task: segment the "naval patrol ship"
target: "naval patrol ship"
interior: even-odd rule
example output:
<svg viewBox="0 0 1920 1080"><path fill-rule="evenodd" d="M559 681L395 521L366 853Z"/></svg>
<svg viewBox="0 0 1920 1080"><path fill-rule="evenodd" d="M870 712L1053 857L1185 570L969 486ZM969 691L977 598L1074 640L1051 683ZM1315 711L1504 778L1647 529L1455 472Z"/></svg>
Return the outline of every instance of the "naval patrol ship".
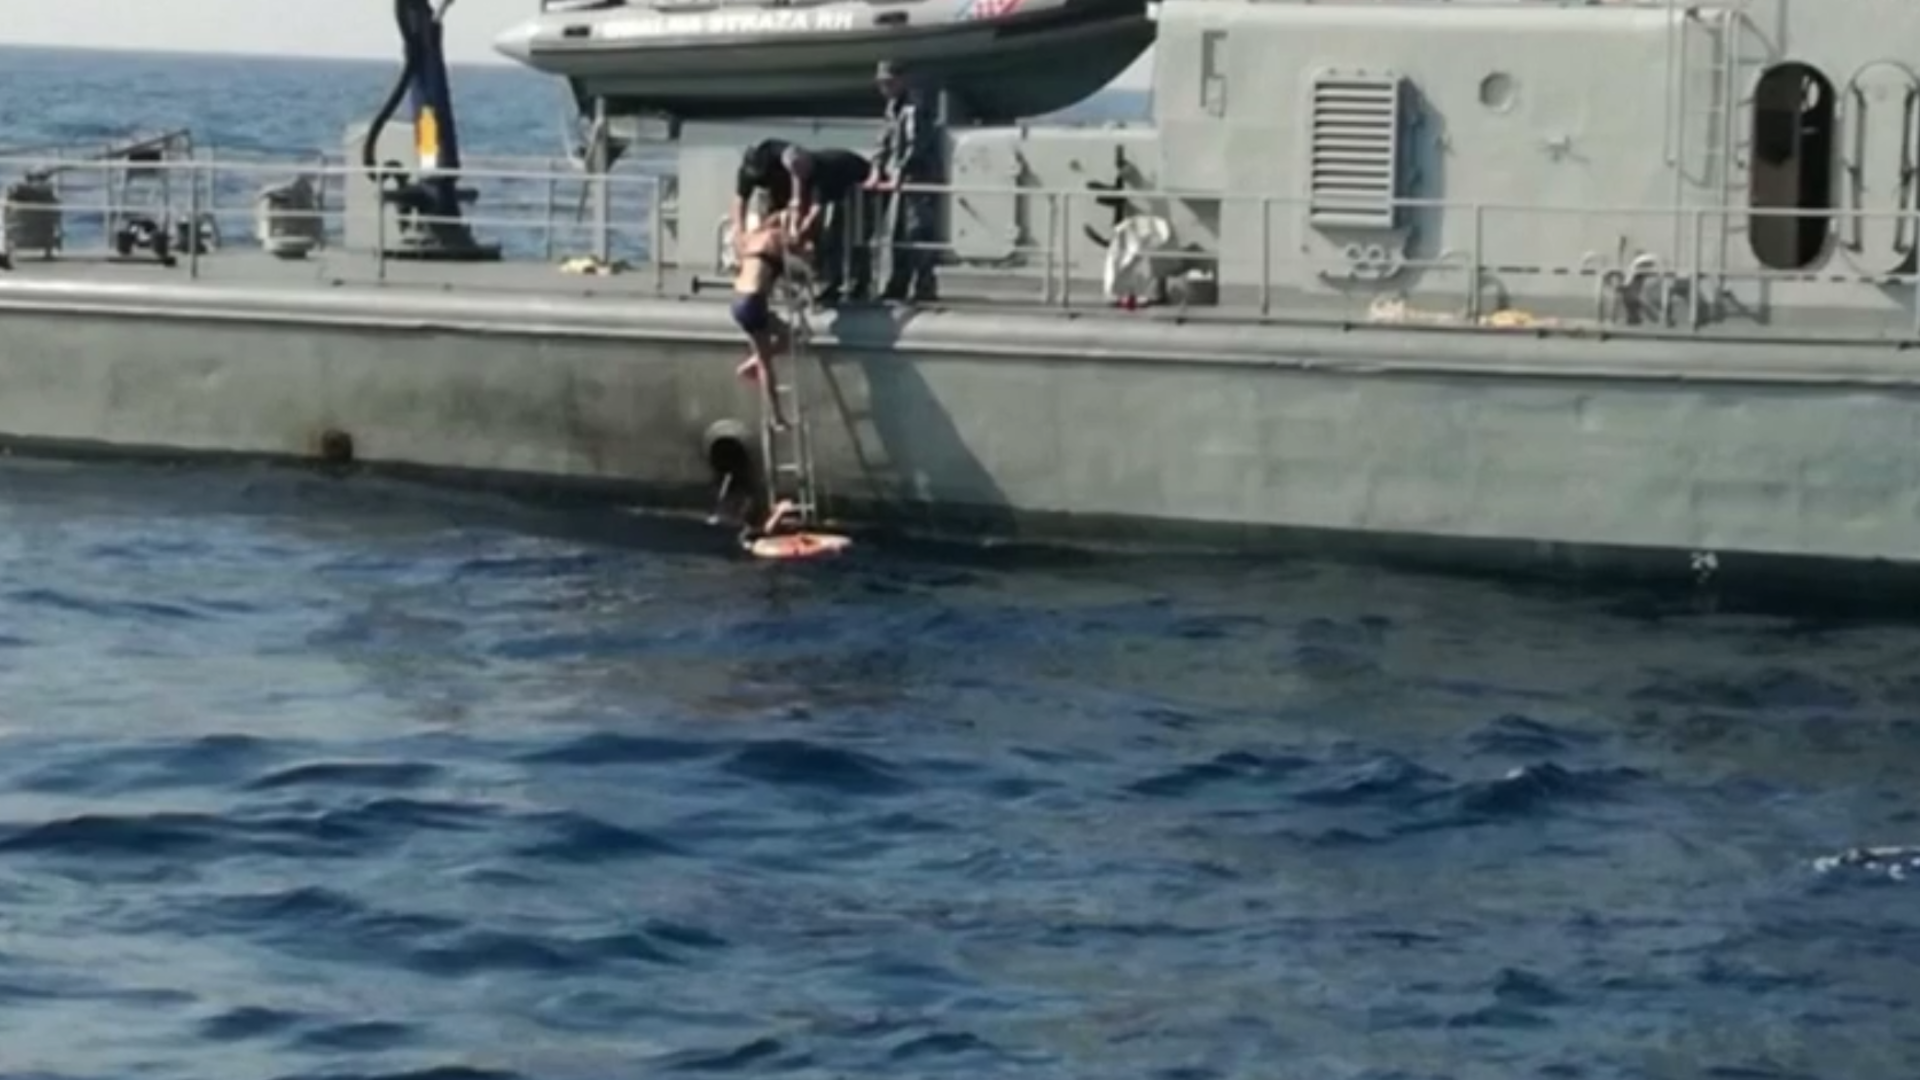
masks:
<svg viewBox="0 0 1920 1080"><path fill-rule="evenodd" d="M1920 555L1914 176L1920 136L1920 70L1909 56L1920 5L1854 0L1843 18L1809 0L1159 0L836 0L552 2L501 34L501 51L566 82L581 120L583 152L560 164L463 160L439 39L446 6L395 0L406 59L392 97L333 154L302 162L251 162L163 140L135 152L0 163L16 180L4 206L12 272L0 274L0 433L21 448L307 457L597 492L654 508L705 508L723 487L789 503L814 528L897 527L1001 536L1403 557L1472 566L1629 569L1693 579L1853 583L1878 596L1899 595ZM761 426L761 394L733 376L745 345L726 317L727 207L743 145L777 127L812 145L866 146L882 104L863 88L881 54L947 85L940 302L793 310L804 327L781 386L805 418L783 443ZM1153 112L1147 123L1074 126L1031 119L1106 80L1152 46ZM78 240L84 207L109 221L100 239Z"/></svg>

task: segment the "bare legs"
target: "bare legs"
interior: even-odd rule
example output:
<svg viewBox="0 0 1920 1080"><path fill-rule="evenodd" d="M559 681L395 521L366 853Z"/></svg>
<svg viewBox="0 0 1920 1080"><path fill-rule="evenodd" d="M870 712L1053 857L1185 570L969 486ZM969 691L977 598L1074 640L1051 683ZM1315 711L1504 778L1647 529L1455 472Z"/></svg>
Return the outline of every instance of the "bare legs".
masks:
<svg viewBox="0 0 1920 1080"><path fill-rule="evenodd" d="M778 380L773 377L773 358L789 347L791 340L790 328L777 316L772 316L766 329L758 333L748 335L752 348L747 357L735 370L741 378L759 382L766 398L775 429L785 429L788 425L775 389Z"/></svg>

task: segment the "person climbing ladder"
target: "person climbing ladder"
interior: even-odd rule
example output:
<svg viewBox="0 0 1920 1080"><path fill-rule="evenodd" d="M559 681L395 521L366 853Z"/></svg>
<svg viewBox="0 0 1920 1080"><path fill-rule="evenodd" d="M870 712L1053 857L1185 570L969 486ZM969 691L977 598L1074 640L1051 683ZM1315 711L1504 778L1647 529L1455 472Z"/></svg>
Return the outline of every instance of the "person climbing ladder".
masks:
<svg viewBox="0 0 1920 1080"><path fill-rule="evenodd" d="M756 339L756 353L742 369L759 375L766 412L762 428L762 455L769 512L761 526L742 536L743 546L755 557L782 560L804 559L841 552L851 545L847 538L815 530L818 506L810 425L800 393L801 371L810 347L812 294L806 264L796 259L786 264L779 288L787 309L783 319L765 307L772 285L759 292L760 309L774 330L765 330ZM785 237L783 218L773 225ZM777 347L784 353L776 364L773 352Z"/></svg>
<svg viewBox="0 0 1920 1080"><path fill-rule="evenodd" d="M737 369L741 377L757 381L763 388L772 424L784 427L787 421L776 393L775 356L790 347L793 327L772 310L773 291L800 269L799 260L804 253L789 227L789 211L781 210L768 215L739 237L739 266L734 282L733 318L748 340L751 351Z"/></svg>

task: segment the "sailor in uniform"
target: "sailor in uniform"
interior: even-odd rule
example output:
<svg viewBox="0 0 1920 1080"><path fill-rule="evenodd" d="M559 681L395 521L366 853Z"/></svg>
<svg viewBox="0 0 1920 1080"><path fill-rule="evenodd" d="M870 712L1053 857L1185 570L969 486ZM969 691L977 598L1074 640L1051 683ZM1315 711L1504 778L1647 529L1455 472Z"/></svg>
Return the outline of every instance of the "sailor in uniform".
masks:
<svg viewBox="0 0 1920 1080"><path fill-rule="evenodd" d="M875 162L875 177L869 186L885 194L896 192L900 185L941 183L941 122L935 98L928 87L895 62L882 61L876 71L876 85L886 101L881 142ZM883 197L878 219L893 226L886 241L892 249L891 272L882 297L889 300L931 301L937 295L933 273L937 253L931 247L937 239L937 192L899 192L897 214L887 214Z"/></svg>

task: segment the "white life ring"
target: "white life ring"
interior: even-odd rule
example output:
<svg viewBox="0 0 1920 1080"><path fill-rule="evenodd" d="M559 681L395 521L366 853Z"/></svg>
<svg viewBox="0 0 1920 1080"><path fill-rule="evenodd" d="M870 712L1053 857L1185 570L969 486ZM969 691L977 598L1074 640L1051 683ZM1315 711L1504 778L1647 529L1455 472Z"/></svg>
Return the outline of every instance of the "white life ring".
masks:
<svg viewBox="0 0 1920 1080"><path fill-rule="evenodd" d="M1166 249L1172 242L1172 226L1165 218L1151 215L1133 215L1119 223L1108 246L1103 275L1104 292L1108 300L1116 302L1128 296L1138 297L1152 294L1158 277L1157 253Z"/></svg>

